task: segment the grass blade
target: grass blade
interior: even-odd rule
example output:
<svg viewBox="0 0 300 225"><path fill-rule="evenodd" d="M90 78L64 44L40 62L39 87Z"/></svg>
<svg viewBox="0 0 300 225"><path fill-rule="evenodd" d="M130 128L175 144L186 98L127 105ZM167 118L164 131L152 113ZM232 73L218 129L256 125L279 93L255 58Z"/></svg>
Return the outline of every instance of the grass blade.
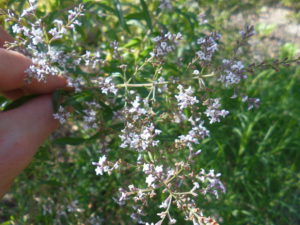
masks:
<svg viewBox="0 0 300 225"><path fill-rule="evenodd" d="M115 8L116 15L118 16L120 25L129 33L130 33L128 26L124 17L124 15L122 9L121 4L119 0L113 0Z"/></svg>
<svg viewBox="0 0 300 225"><path fill-rule="evenodd" d="M148 8L148 7L144 0L140 0L141 6L142 4L143 12L147 25L152 32L153 27L152 26L152 22Z"/></svg>

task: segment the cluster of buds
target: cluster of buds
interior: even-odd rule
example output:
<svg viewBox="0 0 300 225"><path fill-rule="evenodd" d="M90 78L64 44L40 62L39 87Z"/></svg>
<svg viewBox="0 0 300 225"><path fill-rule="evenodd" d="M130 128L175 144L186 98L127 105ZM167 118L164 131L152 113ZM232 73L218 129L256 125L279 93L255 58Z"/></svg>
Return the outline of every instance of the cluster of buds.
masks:
<svg viewBox="0 0 300 225"><path fill-rule="evenodd" d="M57 120L62 124L64 124L71 115L70 112L66 111L66 109L64 107L60 106L56 113L53 114L53 117Z"/></svg>
<svg viewBox="0 0 300 225"><path fill-rule="evenodd" d="M248 110L250 110L254 108L258 108L261 102L260 103L260 99L256 98L250 98L247 96L243 96L242 98L242 102L247 102L248 104Z"/></svg>
<svg viewBox="0 0 300 225"><path fill-rule="evenodd" d="M159 7L162 11L163 10L168 11L173 9L173 7L171 1L172 0L161 0Z"/></svg>
<svg viewBox="0 0 300 225"><path fill-rule="evenodd" d="M247 78L247 74L246 76L245 71L243 63L240 61L230 60L224 59L223 62L223 68L224 74L221 75L219 79L226 87L236 84L240 83L242 79L246 79Z"/></svg>
<svg viewBox="0 0 300 225"><path fill-rule="evenodd" d="M132 107L124 109L123 114L126 122L125 127L121 132L120 136L122 143L120 146L122 148L126 148L128 147L137 151L140 152L146 151L149 148L157 146L159 142L158 140L154 140L155 136L159 135L162 132L156 128L151 120L152 114L150 109L146 109L141 106L141 99L137 96L135 100L131 103Z"/></svg>
<svg viewBox="0 0 300 225"><path fill-rule="evenodd" d="M199 141L204 139L209 136L209 130L205 127L203 126L204 122L199 119L201 118L197 118L195 122L191 117L189 120L193 126L191 130L185 135L181 135L175 140L175 144L181 146L181 148L188 147L192 152L194 149L193 144L199 144Z"/></svg>
<svg viewBox="0 0 300 225"><path fill-rule="evenodd" d="M229 114L229 111L222 109L220 109L221 105L220 102L220 98L215 98L217 99L209 99L204 102L203 101L203 105L206 105L207 107L206 111L204 112L209 119L211 124L216 122L220 122L220 117L224 117L223 118Z"/></svg>
<svg viewBox="0 0 300 225"><path fill-rule="evenodd" d="M88 102L85 104L85 108L83 111L84 115L83 116L83 120L84 124L83 125L84 129L98 128L99 126L99 121L97 117L98 111L102 109L101 105L94 101L92 102Z"/></svg>
<svg viewBox="0 0 300 225"><path fill-rule="evenodd" d="M108 95L110 93L116 95L118 91L118 90L111 76L107 76L109 77L99 77L92 80L92 83L96 86L94 87L99 87L102 93L106 95Z"/></svg>
<svg viewBox="0 0 300 225"><path fill-rule="evenodd" d="M253 25L251 26L247 26L246 25L245 30L241 30L240 33L240 34L242 38L242 40L244 40L248 39L256 34L255 30Z"/></svg>
<svg viewBox="0 0 300 225"><path fill-rule="evenodd" d="M197 103L199 103L199 100L194 96L194 92L191 86L189 88L185 89L182 85L178 85L179 93L180 94L176 95L175 96L178 102L178 107L179 105L180 110L182 110L190 106L192 106Z"/></svg>
<svg viewBox="0 0 300 225"><path fill-rule="evenodd" d="M95 53L89 52L91 51L86 51L84 55L81 56L75 61L76 65L82 65L82 63L85 67L90 68L93 70L95 70L102 66L106 64L106 61L102 59L101 60L101 55L100 51L96 51Z"/></svg>
<svg viewBox="0 0 300 225"><path fill-rule="evenodd" d="M200 38L197 40L197 44L201 46L201 50L197 51L196 54L200 61L209 62L211 61L214 54L218 49L218 45L217 41L221 38L221 35L220 34L216 32L212 32L210 35L203 37L205 38Z"/></svg>
<svg viewBox="0 0 300 225"><path fill-rule="evenodd" d="M107 160L107 158L104 154L104 156L100 157L98 162L94 162L92 163L95 167L96 165L96 170L95 168L96 175L103 175L104 173L108 173L109 175L113 172L112 171L119 168L119 162L113 163Z"/></svg>
<svg viewBox="0 0 300 225"><path fill-rule="evenodd" d="M151 57L162 58L168 54L176 50L176 46L181 39L182 39L182 35L181 33L173 34L169 32L167 34L153 38L153 40L156 44L156 46L152 52L150 53Z"/></svg>

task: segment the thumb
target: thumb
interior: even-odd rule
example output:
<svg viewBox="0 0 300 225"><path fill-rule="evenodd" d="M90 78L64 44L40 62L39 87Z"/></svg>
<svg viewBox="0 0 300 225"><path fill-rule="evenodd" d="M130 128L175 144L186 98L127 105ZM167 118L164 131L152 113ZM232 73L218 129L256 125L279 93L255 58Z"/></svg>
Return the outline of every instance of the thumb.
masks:
<svg viewBox="0 0 300 225"><path fill-rule="evenodd" d="M58 122L52 116L53 113L51 97L50 95L44 95L33 100L25 104L18 108L5 112L0 112L0 196L7 190L1 190L1 188L6 189L16 176L29 164L39 147L44 141L58 126Z"/></svg>

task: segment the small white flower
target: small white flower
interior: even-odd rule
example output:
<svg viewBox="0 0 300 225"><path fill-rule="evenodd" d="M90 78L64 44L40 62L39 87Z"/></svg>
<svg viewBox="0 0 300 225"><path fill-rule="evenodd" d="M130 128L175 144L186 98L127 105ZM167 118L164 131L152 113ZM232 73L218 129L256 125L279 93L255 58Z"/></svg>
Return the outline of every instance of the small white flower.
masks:
<svg viewBox="0 0 300 225"><path fill-rule="evenodd" d="M163 201L159 207L160 208L167 208L168 207L169 199L168 197L165 201Z"/></svg>
<svg viewBox="0 0 300 225"><path fill-rule="evenodd" d="M184 89L182 85L178 85L178 87L177 87L180 91L178 95L175 95L176 98L178 102L179 108L182 110L199 102L195 96L193 96L194 92L191 86L187 89Z"/></svg>
<svg viewBox="0 0 300 225"><path fill-rule="evenodd" d="M171 224L176 224L177 221L175 220L177 219L171 218L169 220L170 225Z"/></svg>
<svg viewBox="0 0 300 225"><path fill-rule="evenodd" d="M242 98L242 102L246 102L248 100L248 96L243 96Z"/></svg>
<svg viewBox="0 0 300 225"><path fill-rule="evenodd" d="M70 117L71 114L70 113L65 111L65 109L61 106L60 106L57 112L53 114L54 119L60 120L58 121L62 124L64 124L65 123L67 118Z"/></svg>
<svg viewBox="0 0 300 225"><path fill-rule="evenodd" d="M198 182L194 182L193 184L195 189L199 189L200 187L199 183Z"/></svg>
<svg viewBox="0 0 300 225"><path fill-rule="evenodd" d="M194 70L193 73L195 75L199 75L200 74L199 70Z"/></svg>
<svg viewBox="0 0 300 225"><path fill-rule="evenodd" d="M143 170L144 172L148 172L150 169L150 164L144 164L143 166Z"/></svg>
<svg viewBox="0 0 300 225"><path fill-rule="evenodd" d="M149 175L148 175L146 179L146 183L147 183L149 187L154 185L152 183L156 180L154 176L151 174Z"/></svg>
<svg viewBox="0 0 300 225"><path fill-rule="evenodd" d="M161 45L162 49L165 49L167 47L167 43L166 42L162 42Z"/></svg>
<svg viewBox="0 0 300 225"><path fill-rule="evenodd" d="M96 173L96 175L103 175L103 169L100 167L96 167L95 171Z"/></svg>
<svg viewBox="0 0 300 225"><path fill-rule="evenodd" d="M22 28L17 24L16 24L12 26L12 29L14 33L21 33L22 32Z"/></svg>
<svg viewBox="0 0 300 225"><path fill-rule="evenodd" d="M161 38L162 37L158 36L152 39L154 42L157 42L161 40Z"/></svg>
<svg viewBox="0 0 300 225"><path fill-rule="evenodd" d="M163 167L161 164L160 166L156 166L155 168L155 172L158 173L164 172L163 171Z"/></svg>
<svg viewBox="0 0 300 225"><path fill-rule="evenodd" d="M99 158L99 162L97 162L101 165L105 164L104 163L107 159L107 157L105 155Z"/></svg>
<svg viewBox="0 0 300 225"><path fill-rule="evenodd" d="M32 28L31 32L32 36L30 37L32 38L32 42L35 46L36 45L43 42L43 33L42 29L38 28L36 28L38 29Z"/></svg>

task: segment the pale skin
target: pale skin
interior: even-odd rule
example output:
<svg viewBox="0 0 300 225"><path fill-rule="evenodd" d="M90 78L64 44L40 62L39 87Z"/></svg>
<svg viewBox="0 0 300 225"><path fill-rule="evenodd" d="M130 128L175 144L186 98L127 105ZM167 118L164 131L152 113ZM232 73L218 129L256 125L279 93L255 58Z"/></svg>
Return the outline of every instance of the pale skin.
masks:
<svg viewBox="0 0 300 225"><path fill-rule="evenodd" d="M51 93L56 89L65 87L66 81L61 77L50 77L46 83L33 80L31 84L27 84L24 80L26 73L24 72L32 62L29 58L19 53L4 48L5 41L10 42L14 40L0 26L0 94L8 98L13 100L28 94L39 94L39 96L19 107L5 112L0 112L0 199L8 191L14 180L28 165L37 151L39 147L58 126L58 121L53 118L53 110L51 97Z"/></svg>

